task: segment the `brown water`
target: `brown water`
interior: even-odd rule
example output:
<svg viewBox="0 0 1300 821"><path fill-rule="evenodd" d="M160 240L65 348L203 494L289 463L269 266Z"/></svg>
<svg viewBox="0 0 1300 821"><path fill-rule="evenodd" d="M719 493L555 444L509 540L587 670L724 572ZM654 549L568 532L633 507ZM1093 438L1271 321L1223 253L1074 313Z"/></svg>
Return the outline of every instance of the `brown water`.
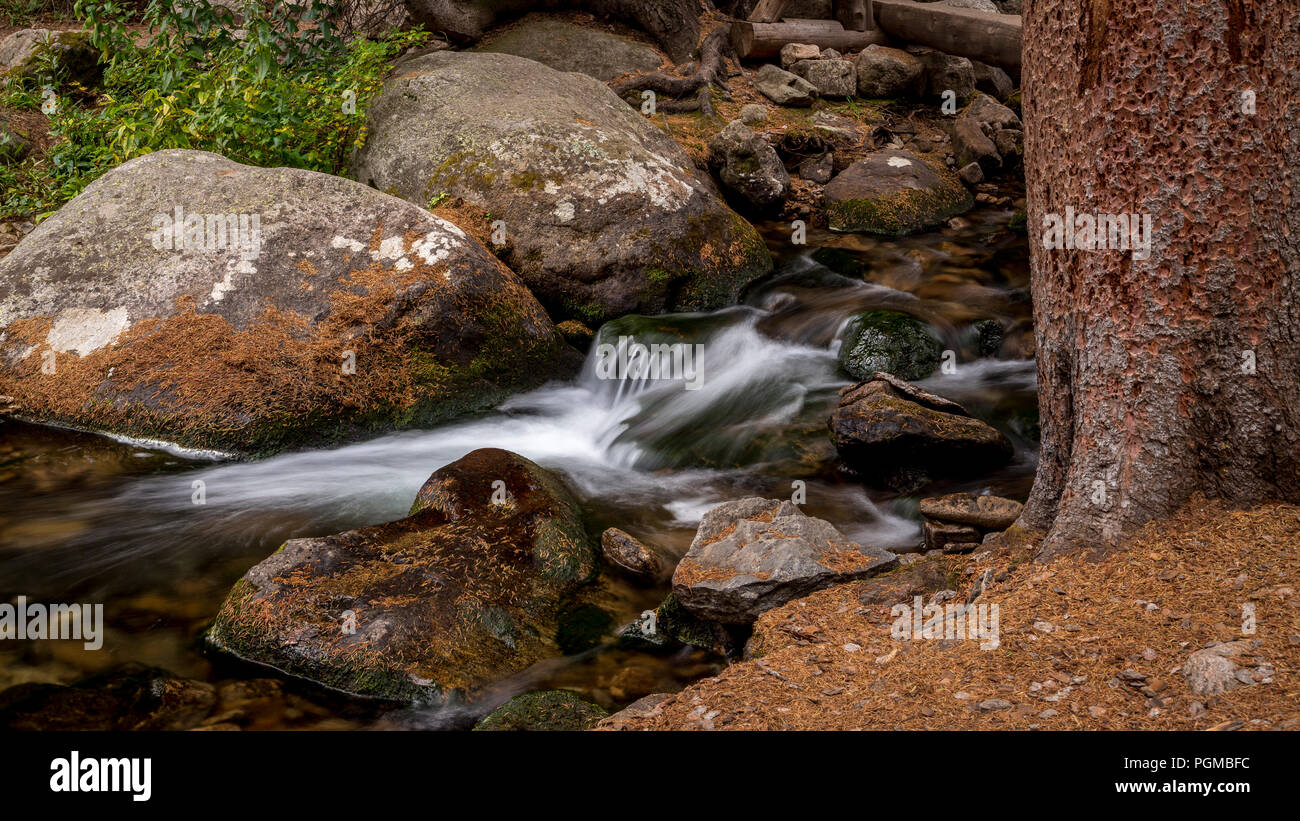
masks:
<svg viewBox="0 0 1300 821"><path fill-rule="evenodd" d="M1036 403L1033 363L1013 355L1030 344L1027 253L1024 237L1008 231L1011 211L987 209L968 215L970 227L893 240L810 232L806 246L790 246L785 225L763 226L778 262L778 272L749 291L742 305L708 314L620 319L602 329L601 340L626 335L704 343L704 387L597 381L589 370L572 383L556 384L516 397L496 412L432 430L410 431L334 449L299 452L247 463L13 421L0 424L0 599L105 604L104 649L87 652L75 641L0 642L0 689L24 682L70 683L129 661L160 667L180 677L227 682L267 677L271 673L207 656L200 648L201 633L235 580L288 538L323 535L401 517L429 473L480 446L511 449L561 473L588 509L592 532L616 525L679 556L685 552L701 514L714 504L743 495L789 496L795 479L807 482L807 512L829 520L857 540L910 550L920 541L915 499L871 491L837 477L824 423L846 379L835 366L837 335L850 314L874 307L898 307L926 319L961 362L955 374L939 374L921 383L1002 428L1018 446L1012 465L978 481L930 487L926 494L971 488L1024 498L1034 469ZM483 705L457 713L360 707L295 684L290 694L257 702L240 720L251 727L459 727L512 693L545 686L573 688L612 710L648 693L676 689L721 669L722 660L695 648L659 654L622 649L611 642L579 656L546 662L503 684ZM974 360L971 320L996 317L1009 331L1002 360ZM667 588L620 588L619 624L660 602ZM836 273L811 259L814 250L834 248ZM194 504L194 481L203 482L205 504Z"/></svg>

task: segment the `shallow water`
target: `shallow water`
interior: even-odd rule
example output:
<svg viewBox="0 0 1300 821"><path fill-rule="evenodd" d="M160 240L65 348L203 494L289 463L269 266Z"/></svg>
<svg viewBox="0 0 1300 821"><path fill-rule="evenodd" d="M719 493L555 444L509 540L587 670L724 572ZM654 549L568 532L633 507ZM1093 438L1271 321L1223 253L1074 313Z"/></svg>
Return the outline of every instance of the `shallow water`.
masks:
<svg viewBox="0 0 1300 821"><path fill-rule="evenodd" d="M517 396L493 412L431 430L408 431L331 449L288 453L258 462L227 461L159 446L12 422L0 426L0 595L50 602L104 602L108 627L104 650L86 653L77 642L41 641L0 645L0 688L30 680L66 683L129 660L160 666L180 676L208 679L266 676L266 672L209 660L197 640L235 579L288 538L325 534L402 517L429 473L481 446L510 449L562 474L587 508L593 533L613 524L681 556L703 511L720 502L746 495L788 497L796 480L806 483L808 513L828 519L855 540L908 551L920 541L915 499L868 490L837 475L825 424L839 389L849 382L835 364L839 333L850 314L871 307L900 307L928 320L961 362L953 374L938 374L921 383L1004 429L1018 446L1013 465L977 481L933 486L926 493L983 488L1023 499L1033 472L1034 366L1029 359L973 360L970 320L993 316L1011 329L1005 353L1029 326L1025 240L1006 230L1011 212L985 209L968 217L974 225L893 241L812 232L806 246L789 246L783 225L763 227L779 263L777 273L749 290L742 305L706 314L621 318L603 328L596 343L618 344L619 338L701 345L699 390L686 390L682 380L601 380L592 355L579 378ZM610 708L718 671L720 661L698 650L656 655L614 648L612 644L576 657L548 662L502 685L496 699L536 686L572 686ZM360 718L326 707L311 726L461 726L473 717L404 711ZM622 624L660 600L667 589L625 587ZM822 246L840 249L836 273L810 258ZM268 726L304 726L290 721L271 718Z"/></svg>

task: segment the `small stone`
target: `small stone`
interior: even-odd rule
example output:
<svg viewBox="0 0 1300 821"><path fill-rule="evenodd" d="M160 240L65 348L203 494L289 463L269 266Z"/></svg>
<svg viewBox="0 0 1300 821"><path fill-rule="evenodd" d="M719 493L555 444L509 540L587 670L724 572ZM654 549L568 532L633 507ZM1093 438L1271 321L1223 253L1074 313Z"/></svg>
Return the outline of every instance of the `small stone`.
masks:
<svg viewBox="0 0 1300 821"><path fill-rule="evenodd" d="M1011 703L1003 699L986 699L977 705L979 709L987 711L1010 709Z"/></svg>
<svg viewBox="0 0 1300 821"><path fill-rule="evenodd" d="M748 125L754 125L763 122L767 119L768 115L766 107L758 104L749 104L742 107L740 111L740 117L741 121Z"/></svg>
<svg viewBox="0 0 1300 821"><path fill-rule="evenodd" d="M984 180L984 173L978 162L972 161L961 168L958 172L958 176L968 185L976 185Z"/></svg>
<svg viewBox="0 0 1300 821"><path fill-rule="evenodd" d="M789 43L782 47L780 54L781 68L788 69L799 61L819 59L822 55L820 48L812 44Z"/></svg>

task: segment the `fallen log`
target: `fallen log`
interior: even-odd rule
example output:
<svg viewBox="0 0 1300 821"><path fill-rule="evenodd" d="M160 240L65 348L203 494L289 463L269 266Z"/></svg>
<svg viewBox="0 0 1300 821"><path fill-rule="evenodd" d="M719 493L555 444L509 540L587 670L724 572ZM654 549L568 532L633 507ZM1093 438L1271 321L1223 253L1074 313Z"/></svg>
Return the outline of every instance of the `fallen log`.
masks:
<svg viewBox="0 0 1300 821"><path fill-rule="evenodd" d="M879 28L897 40L926 46L954 55L976 60L1000 67L1014 74L1020 71L1022 22L1020 15L1007 15L952 7L945 4L922 3L911 0L873 0L875 18Z"/></svg>
<svg viewBox="0 0 1300 821"><path fill-rule="evenodd" d="M843 53L860 50L870 44L885 44L889 39L881 30L848 31L838 21L797 19L773 23L760 23L740 20L732 25L731 38L733 47L740 58L763 59L778 56L782 47L790 43L812 44L824 49L830 48Z"/></svg>

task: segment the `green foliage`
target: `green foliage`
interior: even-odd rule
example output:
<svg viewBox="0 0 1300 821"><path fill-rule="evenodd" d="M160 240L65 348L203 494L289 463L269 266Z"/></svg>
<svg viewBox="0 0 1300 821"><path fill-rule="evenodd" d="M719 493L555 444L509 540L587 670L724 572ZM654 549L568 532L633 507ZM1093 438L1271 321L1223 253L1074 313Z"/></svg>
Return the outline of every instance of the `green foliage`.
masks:
<svg viewBox="0 0 1300 821"><path fill-rule="evenodd" d="M232 12L203 0L151 0L141 18L151 27L152 39L137 45L126 23L136 11L115 0L78 0L77 7L106 66L91 106L75 105L80 90L51 65L9 86L2 103L12 108L40 109L44 85L60 89L58 109L50 116L50 132L58 141L46 157L0 171L0 187L5 191L0 216L47 212L67 201L100 175L129 160L154 151L178 148L214 151L241 163L267 167L287 166L339 174L353 149L364 142L366 109L397 53L428 38L422 31L392 32L374 40L357 39L345 44L328 21L341 0L244 0L246 37L236 37Z"/></svg>

